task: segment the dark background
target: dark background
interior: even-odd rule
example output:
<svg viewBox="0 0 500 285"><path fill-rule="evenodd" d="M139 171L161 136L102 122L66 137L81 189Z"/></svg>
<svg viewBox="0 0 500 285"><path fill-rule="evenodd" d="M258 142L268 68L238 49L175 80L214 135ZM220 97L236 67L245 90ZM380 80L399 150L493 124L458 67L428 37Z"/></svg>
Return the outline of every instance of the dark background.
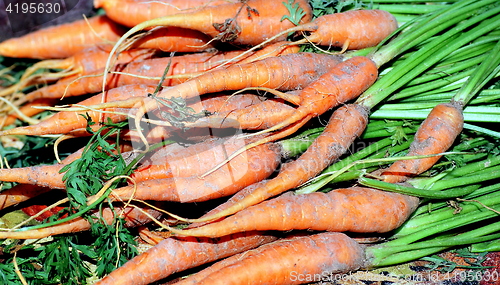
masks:
<svg viewBox="0 0 500 285"><path fill-rule="evenodd" d="M18 37L35 30L45 27L77 20L82 19L82 15L92 16L94 13L92 0L0 0L0 42L12 37ZM49 3L53 5L57 3L59 4L61 8L59 13L28 13L22 13L21 7L22 3L36 3L37 5L41 3L45 4ZM6 10L10 3L14 11L10 13ZM18 3L19 10L16 14L15 4Z"/></svg>

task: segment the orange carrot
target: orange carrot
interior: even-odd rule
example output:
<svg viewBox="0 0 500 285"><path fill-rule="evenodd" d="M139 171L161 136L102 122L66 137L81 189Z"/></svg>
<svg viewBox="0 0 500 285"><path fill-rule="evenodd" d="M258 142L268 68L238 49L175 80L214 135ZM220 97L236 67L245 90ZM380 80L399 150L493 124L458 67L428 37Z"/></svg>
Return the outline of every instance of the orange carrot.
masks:
<svg viewBox="0 0 500 285"><path fill-rule="evenodd" d="M435 106L419 128L410 147L407 156L436 155L428 158L405 160L399 160L393 163L390 167L383 171L383 181L393 183L403 182L412 176L420 174L432 167L441 157L439 154L448 150L461 132L463 128L464 120L462 111L463 107L462 103L455 101L448 103L442 103Z"/></svg>
<svg viewBox="0 0 500 285"><path fill-rule="evenodd" d="M209 221L221 218L235 213L250 206L257 204L263 201L300 185L318 174L334 161L340 157L357 137L361 135L365 128L368 121L368 111L362 106L353 104L340 107L333 113L323 133L317 137L310 147L297 159L284 165L281 172L275 177L269 180L264 183L250 194L233 205L219 212L194 221Z"/></svg>
<svg viewBox="0 0 500 285"><path fill-rule="evenodd" d="M26 116L30 117L40 113L44 111L43 109L34 108L32 107L45 106L50 106L54 104L55 100L56 99L44 98L40 98L42 99L35 100L19 108L20 109L18 110ZM2 119L0 119L0 124L3 126L8 126L14 123L18 119L23 119L15 112L11 114L6 116Z"/></svg>
<svg viewBox="0 0 500 285"><path fill-rule="evenodd" d="M126 284L145 285L165 278L175 273L179 272L239 253L276 240L275 236L257 232L249 232L228 236L218 239L212 239L184 237L173 237L162 240L158 244L142 254L132 259L95 284L96 285L119 285Z"/></svg>
<svg viewBox="0 0 500 285"><path fill-rule="evenodd" d="M107 43L116 41L124 33L124 29L105 16L97 16L84 20L78 20L74 22L50 27L36 31L21 37L9 39L0 44L0 55L7 57L44 59L55 58L67 58L84 49L99 44Z"/></svg>
<svg viewBox="0 0 500 285"><path fill-rule="evenodd" d="M15 205L52 190L51 188L28 184L18 184L11 188L0 192L0 209L4 209L13 205Z"/></svg>
<svg viewBox="0 0 500 285"><path fill-rule="evenodd" d="M174 232L181 235L194 236L218 237L239 232L258 230L276 230L280 231L299 230L310 230L340 232L357 232L361 233L378 232L388 232L400 226L413 212L419 204L419 199L415 197L368 188L353 187L351 188L333 190L327 193L314 193L299 195L289 192L272 199L250 207L220 221L211 223L197 228L192 228L185 230L178 230Z"/></svg>
<svg viewBox="0 0 500 285"><path fill-rule="evenodd" d="M345 49L361 49L375 46L394 32L398 27L397 21L391 13L383 10L352 10L341 13L337 13L320 16L311 22L298 27L297 30L308 30L312 32L303 40L295 43L313 42L318 45L333 47L341 47Z"/></svg>
<svg viewBox="0 0 500 285"><path fill-rule="evenodd" d="M137 48L154 49L166 52L200 52L215 48L213 44L210 43L210 37L200 32L195 30L173 27L162 27L164 28L159 28L149 31L138 39L130 43L131 47ZM139 15L143 13L135 13Z"/></svg>
<svg viewBox="0 0 500 285"><path fill-rule="evenodd" d="M161 0L157 1L143 0L94 0L94 7L104 9L106 15L116 22L128 27L132 27L145 21L169 15L195 10L207 6L213 6L223 4L238 2L240 0L191 0L187 1L183 0ZM140 10L140 14L136 12Z"/></svg>
<svg viewBox="0 0 500 285"><path fill-rule="evenodd" d="M169 57L148 59L115 66L114 71L126 74L112 74L106 78L107 82L106 86L108 90L119 86L131 84L148 84L157 85L167 66L170 66L167 75L167 79L163 81L162 86L168 86L175 85L185 81L194 76L211 69L243 53L243 51L229 51L224 53L212 52L198 53ZM73 77L61 80L55 84L40 88L26 95L22 100L25 101L30 101L36 98L57 98L97 93L101 92L104 68L92 72L89 74L81 74L87 76L77 78ZM295 47L289 47L267 55L272 56L279 54L284 54L295 51ZM185 75L178 78L171 77L174 75ZM135 76L141 76L146 78L140 78Z"/></svg>
<svg viewBox="0 0 500 285"><path fill-rule="evenodd" d="M299 94L300 99L299 106L293 114L274 126L263 131L261 133L277 130L296 122L318 116L332 108L357 97L370 86L374 83L378 75L378 70L376 65L372 60L367 57L361 56L355 56L337 65L312 83L304 88Z"/></svg>
<svg viewBox="0 0 500 285"><path fill-rule="evenodd" d="M262 180L272 175L278 166L281 155L280 150L277 145L271 144L265 144L257 147L253 150L251 149L237 156L222 167L201 179L198 174L187 177L155 178L160 175L165 175L161 171L151 174L155 179L146 180L139 182L135 185L126 186L114 190L111 195L116 199L121 199L126 200L132 197L142 200L189 202L196 202L205 201L230 195L252 184ZM201 167L201 165L195 164L190 167ZM213 166L213 162L208 166Z"/></svg>
<svg viewBox="0 0 500 285"><path fill-rule="evenodd" d="M58 134L64 134L79 129L84 129L87 125L87 120L83 115L87 115L91 118L93 122L99 122L101 117L102 113L97 111L84 111L80 112L66 111L62 111L53 115L34 125L19 127L6 130L0 131L0 135L35 135ZM142 97L146 97L148 93L153 93L156 87L152 85L137 84L133 85L126 85L106 91L105 95L106 101L113 101L125 99L136 96ZM96 104L102 101L102 94L88 98L77 104L85 106ZM104 117L106 121L109 117L113 121L125 120L127 116L114 114L106 114ZM103 111L122 111L127 112L130 110L106 109ZM99 123L92 127L96 130L101 126Z"/></svg>
<svg viewBox="0 0 500 285"><path fill-rule="evenodd" d="M291 237L265 244L259 247L233 256L221 261L222 266L215 262L213 271L209 269L211 274L201 273L204 278L198 278L196 273L186 279L174 284L236 284L240 285L251 284L287 285L308 283L315 281L322 281L318 278L331 276L335 273L343 273L356 270L365 266L366 259L365 248L343 233L320 233L311 235Z"/></svg>
<svg viewBox="0 0 500 285"><path fill-rule="evenodd" d="M176 86L162 91L156 96L159 98L168 98L178 97L186 99L196 97L206 94L231 90L238 90L250 87L263 87L284 90L290 90L299 89L311 83L315 79L326 72L341 61L341 57L322 54L308 53L295 53L276 57L272 57L250 63L232 65L222 69L215 69ZM146 113L156 108L158 103L151 98L142 101L134 100L127 102L121 102L120 106L133 106L139 102L141 106L135 117L136 128L139 129L140 121ZM296 62L302 62L298 66Z"/></svg>
<svg viewBox="0 0 500 285"><path fill-rule="evenodd" d="M80 232L82 231L89 230L91 225L85 218L79 217L72 220L53 226L39 229L16 231L0 231L0 239L38 239L60 234ZM113 223L116 220L115 213L124 218L126 222L125 227L135 227L150 222L151 220L150 216L158 219L162 214L161 212L148 208L139 208L128 206L129 207L115 206L113 210L109 208L105 208L100 211L101 217L109 224ZM145 211L149 216L144 213Z"/></svg>

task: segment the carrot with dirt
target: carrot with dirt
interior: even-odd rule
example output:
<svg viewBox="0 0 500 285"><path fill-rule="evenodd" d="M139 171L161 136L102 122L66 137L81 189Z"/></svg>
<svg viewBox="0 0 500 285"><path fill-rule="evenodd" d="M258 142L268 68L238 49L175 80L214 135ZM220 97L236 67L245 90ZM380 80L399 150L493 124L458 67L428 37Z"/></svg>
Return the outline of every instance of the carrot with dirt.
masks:
<svg viewBox="0 0 500 285"><path fill-rule="evenodd" d="M7 57L24 58L44 59L67 58L87 48L101 44L107 44L117 41L125 31L124 28L110 20L107 16L101 15L68 23L39 30L18 38L13 38L0 43L0 55Z"/></svg>
<svg viewBox="0 0 500 285"><path fill-rule="evenodd" d="M407 156L422 156L435 155L433 156L419 159L403 160L396 161L388 168L382 172L382 177L384 182L395 183L405 182L410 177L423 173L432 167L442 156L440 154L448 150L462 131L464 124L463 108L481 89L487 83L498 73L500 61L497 56L500 51L500 43L497 43L482 63L477 66L475 71L453 97L450 102L437 104L430 112L427 117L420 126L408 151Z"/></svg>
<svg viewBox="0 0 500 285"><path fill-rule="evenodd" d="M0 239L38 239L56 235L79 232L89 230L91 226L90 222L81 216L76 218L56 225L34 229L22 229L15 231L0 231ZM152 217L156 219L163 215L159 211L148 208L129 207L115 206L113 209L107 208L94 212L93 215L96 219L99 218L109 224L113 223L119 215L126 220L125 227L136 227L152 221Z"/></svg>
<svg viewBox="0 0 500 285"><path fill-rule="evenodd" d="M247 208L222 220L204 225L200 227L180 230L170 229L174 233L180 235L195 236L218 237L240 232L257 230L261 231L274 230L282 231L297 230L308 230L338 232L354 232L363 233L392 231L406 221L419 204L419 199L415 197L368 188L360 187L337 189L325 193L296 194L289 192Z"/></svg>
<svg viewBox="0 0 500 285"><path fill-rule="evenodd" d="M236 254L276 240L275 236L259 232L247 232L228 236L218 239L197 238L189 237L173 237L167 238L161 241L156 245L142 254L132 259L95 284L100 285L112 284L116 285L133 283L139 285L145 285L169 277L170 275ZM162 263L157 261L162 259Z"/></svg>
<svg viewBox="0 0 500 285"><path fill-rule="evenodd" d="M336 273L344 273L357 270L364 267L366 262L365 247L343 233L326 233L302 235L278 240L233 256L214 264L213 269L209 269L209 275L202 271L203 278L199 278L196 273L174 284L218 284L222 283L227 284L300 284L318 281L325 276L332 276Z"/></svg>

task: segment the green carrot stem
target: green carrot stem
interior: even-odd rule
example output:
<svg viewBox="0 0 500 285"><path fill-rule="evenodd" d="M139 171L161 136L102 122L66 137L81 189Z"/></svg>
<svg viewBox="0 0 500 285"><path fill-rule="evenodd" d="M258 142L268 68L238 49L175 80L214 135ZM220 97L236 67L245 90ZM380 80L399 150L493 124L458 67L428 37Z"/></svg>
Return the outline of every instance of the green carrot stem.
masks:
<svg viewBox="0 0 500 285"><path fill-rule="evenodd" d="M468 43L478 37L489 32L497 27L497 21L500 21L500 15L495 15L500 12L500 7L495 7L483 13L470 18L460 23L439 37L418 50L404 64L400 64L395 67L387 74L381 78L359 97L356 103L363 105L371 109L372 107L376 105L398 89L423 72L453 51ZM475 27L465 32L462 31L474 25L477 24ZM377 62L384 62L384 60L380 60ZM494 15L495 17L489 18Z"/></svg>
<svg viewBox="0 0 500 285"><path fill-rule="evenodd" d="M438 4L434 5L426 5L412 4L414 5L406 4L380 4L378 5L374 5L374 9L375 8L387 11L391 13L408 14L424 14L431 13L444 8L448 6L449 5L442 5Z"/></svg>
<svg viewBox="0 0 500 285"><path fill-rule="evenodd" d="M453 178L454 179L441 180L436 182L432 185L432 189L437 191L451 187L455 187L473 184L487 181L495 179L500 177L500 165L495 167L491 167L477 172L476 174Z"/></svg>
<svg viewBox="0 0 500 285"><path fill-rule="evenodd" d="M456 94L453 98L454 101L461 102L465 105L477 92L497 74L500 70L499 63L500 65L500 41L498 41L494 48L490 51L488 56L484 60L475 71L466 83Z"/></svg>
<svg viewBox="0 0 500 285"><path fill-rule="evenodd" d="M485 122L496 123L500 122L500 108L492 106L468 106L464 108L463 113L465 122ZM370 118L375 119L407 119L424 120L428 115L431 109L415 110L406 110L404 113L399 110L387 109L388 107L385 109L380 109L376 110L370 114ZM469 128L468 125L464 125L464 128Z"/></svg>
<svg viewBox="0 0 500 285"><path fill-rule="evenodd" d="M452 171L447 174L443 179L452 179L463 176L467 176L473 174L477 174L477 172L481 171L485 171L490 167L500 164L500 156L489 156L489 157L483 160L478 161L459 167L456 168Z"/></svg>
<svg viewBox="0 0 500 285"><path fill-rule="evenodd" d="M474 199L467 200L460 202L460 212L456 214L454 209L448 207L439 209L426 214L422 214L409 220L395 231L395 237L408 236L416 232L422 232L426 230L434 231L437 226L446 227L445 223L449 222L453 229L457 225L452 225L452 221L460 223L464 221L468 221L468 216L477 217L479 222L481 220L476 216L480 214L483 215L483 219L497 216L498 214L484 207L499 207L500 201L500 197L498 193L493 192Z"/></svg>
<svg viewBox="0 0 500 285"><path fill-rule="evenodd" d="M447 199L451 198L460 197L473 192L476 188L461 187L448 190L444 191L423 189L405 186L398 184L390 183L376 180L365 177L358 178L358 183L365 186L369 187L402 194L424 198L437 199Z"/></svg>

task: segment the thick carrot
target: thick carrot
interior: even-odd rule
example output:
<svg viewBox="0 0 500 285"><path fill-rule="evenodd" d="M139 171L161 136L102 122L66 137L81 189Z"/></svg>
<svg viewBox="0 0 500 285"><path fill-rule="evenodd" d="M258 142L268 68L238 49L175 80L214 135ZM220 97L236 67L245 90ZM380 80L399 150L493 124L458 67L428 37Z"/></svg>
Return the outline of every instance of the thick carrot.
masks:
<svg viewBox="0 0 500 285"><path fill-rule="evenodd" d="M197 222L215 220L235 213L250 206L257 204L271 197L275 196L300 185L318 174L334 161L340 157L357 137L361 135L365 128L368 121L368 111L363 107L359 105L346 105L337 109L332 115L324 131L299 158L284 165L281 172L275 177L265 182L262 186L257 188L250 194L233 205L219 212L201 219L196 219Z"/></svg>
<svg viewBox="0 0 500 285"><path fill-rule="evenodd" d="M44 59L57 58L67 58L84 49L99 44L106 44L118 40L124 32L123 28L109 19L109 18L103 15L90 18L87 21L83 19L70 23L54 26L39 30L21 37L9 39L0 44L0 55L7 57Z"/></svg>
<svg viewBox="0 0 500 285"><path fill-rule="evenodd" d="M239 234L227 236L219 239L212 239L185 237L173 237L162 240L158 244L142 254L132 259L95 284L96 285L103 285L110 284L115 285L128 284L145 285L166 278L175 273L179 272L239 253L273 241L277 239L275 236L257 232L248 232Z"/></svg>
<svg viewBox="0 0 500 285"><path fill-rule="evenodd" d="M221 266L217 263L213 264L215 270L210 270L211 274L202 273L205 278L198 279L196 273L186 279L174 284L236 284L240 285L249 284L271 284L276 285L281 284L286 285L307 283L322 280L315 279L331 276L335 273L343 273L356 270L364 267L366 261L365 248L343 233L320 233L311 235L286 238L263 245L255 249L238 254L221 261L226 266Z"/></svg>
<svg viewBox="0 0 500 285"><path fill-rule="evenodd" d="M277 169L281 156L280 150L278 146L273 144L265 144L255 148L253 151L251 149L237 156L228 163L210 174L202 178L197 175L186 177L181 176L177 177L152 179L139 182L135 185L131 185L116 189L112 192L111 197L126 200L132 197L137 199L146 200L188 202L200 202L231 195L240 190L252 184L267 178ZM200 167L197 163L190 167ZM165 175L160 172L159 175Z"/></svg>
<svg viewBox="0 0 500 285"><path fill-rule="evenodd" d="M390 167L383 171L382 175L385 182L395 183L402 182L411 177L422 173L430 168L440 159L441 155L437 155L448 150L461 132L463 128L464 120L462 111L463 107L462 103L455 101L448 103L442 103L433 108L431 112L421 125L418 130L411 145L407 156L432 155L436 155L428 158L405 160L399 160L393 163Z"/></svg>
<svg viewBox="0 0 500 285"><path fill-rule="evenodd" d="M85 218L79 217L72 220L56 225L38 229L15 231L0 231L0 239L38 239L60 234L80 232L82 231L89 230L91 226L89 222ZM126 220L125 227L135 227L147 223L151 221L151 217L158 218L163 214L159 211L148 208L143 208L115 206L113 210L109 208L104 208L100 213L103 220L110 224L114 222L116 218L115 213L123 217ZM94 215L98 215L95 212Z"/></svg>
<svg viewBox="0 0 500 285"><path fill-rule="evenodd" d="M28 200L41 194L46 193L52 190L51 188L28 184L18 184L11 188L0 192L0 210L20 203Z"/></svg>
<svg viewBox="0 0 500 285"><path fill-rule="evenodd" d="M220 221L208 224L201 227L184 230L178 230L174 233L182 235L195 236L218 237L239 232L258 230L276 230L280 231L299 230L310 230L340 232L358 232L362 233L377 232L388 232L400 226L413 212L419 204L419 199L415 197L368 188L352 187L353 188L338 189L325 193L314 193L298 195L290 192L281 195L275 198L250 207Z"/></svg>
<svg viewBox="0 0 500 285"><path fill-rule="evenodd" d="M94 0L94 7L104 9L106 15L114 21L128 27L132 27L145 21L169 15L195 10L207 6L213 6L223 4L240 2L237 0L191 0L187 1L183 0L162 0L158 1L142 0ZM140 14L136 12L140 10Z"/></svg>
<svg viewBox="0 0 500 285"><path fill-rule="evenodd" d="M361 49L375 46L394 32L398 27L397 21L393 15L386 11L382 10L351 10L346 12L324 15L319 17L310 22L297 27L296 30L312 31L306 37L306 39L296 42L297 44L301 43L310 42L314 43L318 45L333 47L341 47L345 49Z"/></svg>

